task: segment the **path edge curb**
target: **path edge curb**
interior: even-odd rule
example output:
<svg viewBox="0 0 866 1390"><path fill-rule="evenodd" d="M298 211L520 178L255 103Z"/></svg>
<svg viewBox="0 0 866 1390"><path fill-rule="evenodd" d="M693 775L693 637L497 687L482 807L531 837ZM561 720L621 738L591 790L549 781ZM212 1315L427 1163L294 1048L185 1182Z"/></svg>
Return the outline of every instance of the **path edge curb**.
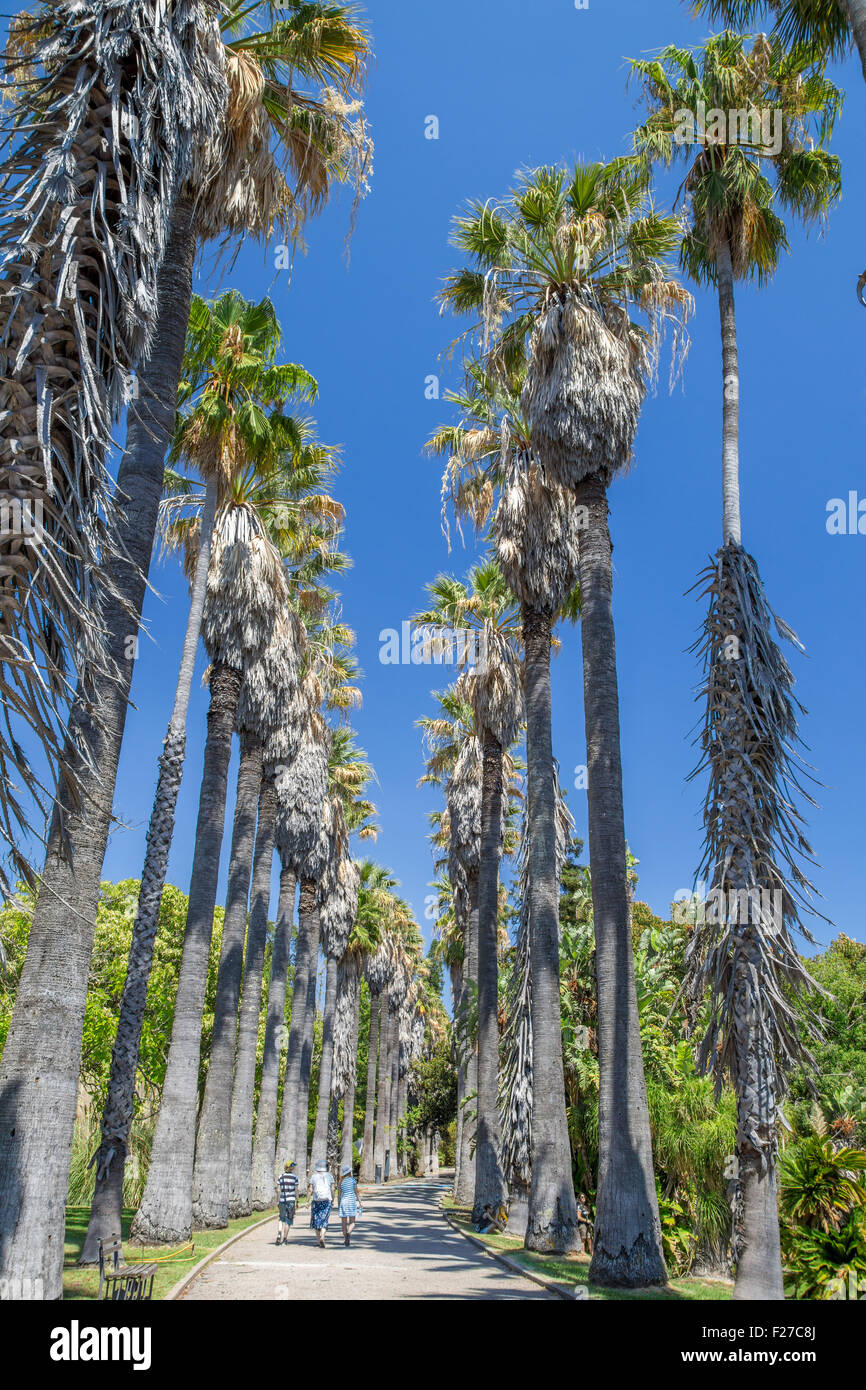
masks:
<svg viewBox="0 0 866 1390"><path fill-rule="evenodd" d="M462 1229L445 1209L440 1207L441 1214L452 1229L508 1269L538 1284L561 1299L580 1302L589 1301L584 1298L579 1298L562 1286L554 1283L535 1273L528 1270L506 1254L496 1251L479 1239Z"/></svg>
<svg viewBox="0 0 866 1390"><path fill-rule="evenodd" d="M254 1230L274 1220L272 1213L251 1224L232 1236L206 1255L179 1281L171 1288L162 1301L176 1301L189 1285L205 1268L210 1263L236 1242Z"/></svg>

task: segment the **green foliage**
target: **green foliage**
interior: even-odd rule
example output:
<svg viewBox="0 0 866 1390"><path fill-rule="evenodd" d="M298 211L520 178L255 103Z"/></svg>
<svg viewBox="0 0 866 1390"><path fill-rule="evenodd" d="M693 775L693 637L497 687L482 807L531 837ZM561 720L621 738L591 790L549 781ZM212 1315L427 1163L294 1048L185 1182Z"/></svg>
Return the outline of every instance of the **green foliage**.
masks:
<svg viewBox="0 0 866 1390"><path fill-rule="evenodd" d="M835 1150L830 1140L812 1136L788 1146L780 1157L779 1166L781 1211L791 1224L810 1227L825 1233L837 1230L853 1207L866 1203L866 1184L862 1175L866 1172L866 1151L842 1147Z"/></svg>
<svg viewBox="0 0 866 1390"><path fill-rule="evenodd" d="M457 1116L457 1075L452 1058L450 1038L442 1037L429 1056L412 1059L411 1068L411 1087L415 1102L408 1114L408 1129L433 1127L443 1135Z"/></svg>
<svg viewBox="0 0 866 1390"><path fill-rule="evenodd" d="M861 1207L854 1210L839 1229L826 1231L800 1227L783 1230L783 1251L788 1272L788 1295L801 1299L842 1299L861 1296L866 1284L866 1211Z"/></svg>
<svg viewBox="0 0 866 1390"><path fill-rule="evenodd" d="M105 881L101 887L83 1030L81 1085L99 1109L104 1102L140 883L131 879L115 884ZM138 1109L147 1100L149 1110L158 1099L164 1078L182 951L188 899L179 889L168 885L163 892L141 1041L136 1097ZM4 962L0 971L0 1048L5 1041L25 953L34 903L33 894L22 886L15 897L0 910L0 936ZM223 908L217 908L210 957L203 1034L203 1066L209 1054L223 913Z"/></svg>

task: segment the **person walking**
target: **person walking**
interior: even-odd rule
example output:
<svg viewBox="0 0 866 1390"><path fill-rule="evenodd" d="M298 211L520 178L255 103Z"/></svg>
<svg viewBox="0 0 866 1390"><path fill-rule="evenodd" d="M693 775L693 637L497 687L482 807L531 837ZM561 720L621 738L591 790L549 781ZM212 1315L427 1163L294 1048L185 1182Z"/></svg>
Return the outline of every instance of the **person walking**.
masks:
<svg viewBox="0 0 866 1390"><path fill-rule="evenodd" d="M357 1196L357 1180L353 1175L351 1165L344 1165L341 1170L339 1209L345 1246L349 1247L352 1233L359 1211Z"/></svg>
<svg viewBox="0 0 866 1390"><path fill-rule="evenodd" d="M315 1229L318 1244L323 1250L325 1247L325 1237L333 1201L334 1177L328 1170L326 1161L321 1159L316 1162L309 1186L311 1198L311 1226Z"/></svg>
<svg viewBox="0 0 866 1390"><path fill-rule="evenodd" d="M278 1231L276 1244L288 1243L289 1232L294 1220L298 1188L298 1177L294 1170L295 1166L294 1160L290 1160L285 1163L284 1170L278 1181L279 1214Z"/></svg>

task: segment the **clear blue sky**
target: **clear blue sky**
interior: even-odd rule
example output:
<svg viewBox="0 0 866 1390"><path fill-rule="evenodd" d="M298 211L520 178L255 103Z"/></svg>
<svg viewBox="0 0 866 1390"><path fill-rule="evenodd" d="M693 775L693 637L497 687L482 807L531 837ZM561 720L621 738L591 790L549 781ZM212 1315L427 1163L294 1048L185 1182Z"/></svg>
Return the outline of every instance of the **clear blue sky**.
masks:
<svg viewBox="0 0 866 1390"><path fill-rule="evenodd" d="M504 196L520 167L625 153L637 112L624 61L669 43L698 43L707 31L678 0L594 0L578 11L571 0L441 0L435 5L378 0L368 6L378 58L369 83L368 110L377 147L372 192L360 210L348 271L342 256L349 209L345 198L308 229L309 252L289 272L275 272L275 247L245 246L231 272L199 282L200 293L232 284L250 298L272 293L284 326L286 357L302 362L321 382L317 414L322 438L343 445L344 467L336 489L348 512L346 544L355 564L344 585L344 616L357 632L365 695L356 728L377 770L381 836L374 853L395 872L420 917L432 872L426 819L436 793L415 788L423 765L416 719L430 709L431 670L379 664L379 632L406 620L422 602L424 585L440 570L465 571L472 554L447 547L440 529L438 464L422 455L423 444L448 407L425 397L425 377L441 372L443 390L458 378L438 357L455 333L433 303L443 277L457 260L448 242L451 218L466 198ZM825 910L841 930L866 939L861 893L866 765L863 713L865 536L828 536L825 525L827 500L866 490L863 462L865 312L854 299L866 221L866 161L863 157L864 85L854 62L836 73L849 98L833 147L843 160L845 193L824 238L792 233L792 250L769 289L741 291L738 304L742 379L742 466L744 542L757 557L771 602L805 641L808 658L791 653L804 706L803 732L825 787L809 819ZM685 783L694 760L696 665L689 652L702 612L689 589L720 537L720 354L716 303L700 292L683 389L648 400L638 436L636 469L611 490L627 838L640 861L638 895L664 916L676 891L690 887L699 857L701 785ZM123 827L113 833L104 873L111 879L140 874L157 757L170 709L185 617L186 591L176 564L154 568L145 617L156 643L142 643L115 802ZM585 757L579 632L567 630L554 669L554 736L566 787ZM188 890L205 726L206 694L197 683L191 714L187 766L170 865L170 880ZM586 831L585 793L570 791L579 833ZM439 119L439 140L425 140L425 117Z"/></svg>

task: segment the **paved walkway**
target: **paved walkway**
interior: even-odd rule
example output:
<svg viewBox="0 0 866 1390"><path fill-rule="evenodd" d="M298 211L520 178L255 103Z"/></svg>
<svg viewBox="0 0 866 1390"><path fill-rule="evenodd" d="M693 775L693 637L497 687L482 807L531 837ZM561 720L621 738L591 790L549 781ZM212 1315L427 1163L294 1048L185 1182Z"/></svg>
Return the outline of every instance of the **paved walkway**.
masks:
<svg viewBox="0 0 866 1390"><path fill-rule="evenodd" d="M276 1247L276 1221L250 1232L209 1265L181 1297L187 1300L454 1300L551 1299L543 1287L510 1272L451 1228L439 1212L439 1198L451 1183L433 1178L362 1190L363 1218L359 1219L349 1250L344 1247L338 1218L332 1214L326 1251L318 1249L305 1207L299 1215L288 1245Z"/></svg>

